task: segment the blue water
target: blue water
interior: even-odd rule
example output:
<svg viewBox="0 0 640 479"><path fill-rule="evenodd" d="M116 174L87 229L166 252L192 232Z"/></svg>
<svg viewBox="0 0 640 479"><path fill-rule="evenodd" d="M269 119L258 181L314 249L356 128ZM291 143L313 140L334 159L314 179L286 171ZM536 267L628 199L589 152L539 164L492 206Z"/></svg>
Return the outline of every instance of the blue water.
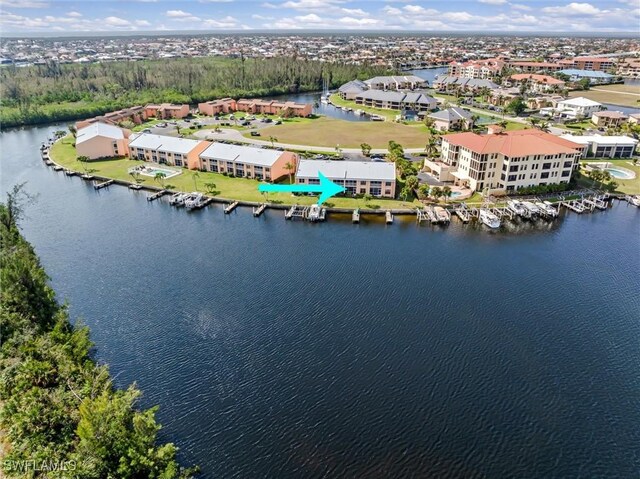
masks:
<svg viewBox="0 0 640 479"><path fill-rule="evenodd" d="M299 477L578 478L637 477L640 469L640 209L616 203L611 210L587 215L563 214L556 222L522 223L497 232L455 222L447 228L417 227L413 218L387 226L366 218L358 226L332 216L325 224L288 223L277 210L255 219L246 208L226 216L218 205L192 214L163 202L146 202L145 193L114 186L97 192L86 183L46 168L38 156L37 147L53 126L1 133L1 187L27 179L30 192L40 194L22 228L40 256L60 299L69 299L73 317L81 317L90 326L99 361L107 361L119 387L135 381L144 392L143 405L160 404L161 438L178 444L183 464L200 463L204 478Z"/></svg>

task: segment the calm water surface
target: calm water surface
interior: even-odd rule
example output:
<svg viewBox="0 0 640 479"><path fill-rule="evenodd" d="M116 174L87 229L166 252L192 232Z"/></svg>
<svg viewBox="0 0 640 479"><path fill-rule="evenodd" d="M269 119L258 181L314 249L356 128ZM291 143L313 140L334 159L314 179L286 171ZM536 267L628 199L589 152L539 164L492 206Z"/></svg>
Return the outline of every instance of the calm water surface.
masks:
<svg viewBox="0 0 640 479"><path fill-rule="evenodd" d="M280 211L255 220L246 209L226 217L219 206L191 214L117 186L97 192L77 178L68 178L45 167L36 153L40 143L56 126L1 133L2 189L24 179L39 198L23 225L26 236L35 246L60 298L70 300L73 317L82 317L91 329L99 360L108 362L119 387L136 381L144 393L143 405L160 404L161 439L177 442L184 464L200 463L205 478L392 477L496 478L639 477L640 465L640 247L640 210L617 203L610 211L581 216L570 213L552 224L525 224L496 233L455 223L447 228L416 227L414 221L355 225L333 218L320 226L286 221Z"/></svg>

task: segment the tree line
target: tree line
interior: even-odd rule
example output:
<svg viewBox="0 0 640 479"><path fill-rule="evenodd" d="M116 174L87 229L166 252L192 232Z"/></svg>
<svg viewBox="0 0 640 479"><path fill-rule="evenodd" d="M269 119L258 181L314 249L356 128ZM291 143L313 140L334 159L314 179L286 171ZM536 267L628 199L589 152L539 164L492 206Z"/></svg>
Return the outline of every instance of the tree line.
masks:
<svg viewBox="0 0 640 479"><path fill-rule="evenodd" d="M136 407L140 392L134 385L122 391L114 387L107 366L98 366L90 355L92 345L87 327L70 324L67 308L57 302L47 276L32 246L23 238L18 227L27 198L19 185L8 194L6 203L0 203L0 329L2 337L0 349L0 434L4 451L0 467L2 477L37 478L141 478L186 479L192 477L198 470L181 468L176 459L177 448L172 444L157 444L157 433L161 427L155 420L156 408L141 410Z"/></svg>
<svg viewBox="0 0 640 479"><path fill-rule="evenodd" d="M289 57L265 58L237 58L206 57L202 58L182 58L128 62L115 62L84 64L60 64L56 62L19 68L11 66L0 69L0 120L5 127L54 121L77 119L139 104L160 102L193 103L224 97L257 97L320 90L325 79L332 89L355 78L361 79L390 73L386 67L323 62Z"/></svg>

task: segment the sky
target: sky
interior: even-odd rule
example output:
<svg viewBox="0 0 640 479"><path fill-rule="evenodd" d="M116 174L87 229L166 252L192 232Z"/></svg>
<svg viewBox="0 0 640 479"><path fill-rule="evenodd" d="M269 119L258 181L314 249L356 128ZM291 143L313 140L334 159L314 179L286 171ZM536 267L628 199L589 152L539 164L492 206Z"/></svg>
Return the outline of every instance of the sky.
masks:
<svg viewBox="0 0 640 479"><path fill-rule="evenodd" d="M386 31L392 32L411 31L580 32L640 32L640 0L608 0L585 2L571 2L559 0L371 0L367 1L333 0L132 0L125 1L86 0L0 0L0 33L38 32L51 34L85 32L174 31L197 30L219 32L260 30L283 31L301 30Z"/></svg>

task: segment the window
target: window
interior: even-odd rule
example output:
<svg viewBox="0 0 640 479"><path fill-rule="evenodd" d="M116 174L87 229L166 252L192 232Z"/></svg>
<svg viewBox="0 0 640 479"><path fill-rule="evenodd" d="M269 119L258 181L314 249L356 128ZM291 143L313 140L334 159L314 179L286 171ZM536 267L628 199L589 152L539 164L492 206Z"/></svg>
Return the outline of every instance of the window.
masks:
<svg viewBox="0 0 640 479"><path fill-rule="evenodd" d="M542 168L542 169L547 170L545 169L550 169L551 167L551 163L543 163Z"/></svg>
<svg viewBox="0 0 640 479"><path fill-rule="evenodd" d="M573 162L571 161L565 161L563 167L566 168L571 168L573 166Z"/></svg>
<svg viewBox="0 0 640 479"><path fill-rule="evenodd" d="M218 168L217 163L214 163L213 160L210 164L210 166L209 170L212 172L218 172Z"/></svg>
<svg viewBox="0 0 640 479"><path fill-rule="evenodd" d="M541 173L541 174L540 178L543 179L549 178L549 174L548 172L545 172Z"/></svg>
<svg viewBox="0 0 640 479"><path fill-rule="evenodd" d="M562 177L569 177L571 172L570 170L566 170L562 172Z"/></svg>
<svg viewBox="0 0 640 479"><path fill-rule="evenodd" d="M175 161L175 166L183 166L183 163L181 159L176 158Z"/></svg>
<svg viewBox="0 0 640 479"><path fill-rule="evenodd" d="M310 178L308 182L309 184L316 185L320 184L320 183L319 179L314 178Z"/></svg>
<svg viewBox="0 0 640 479"><path fill-rule="evenodd" d="M514 165L509 167L509 172L517 172L518 170L518 165Z"/></svg>
<svg viewBox="0 0 640 479"><path fill-rule="evenodd" d="M516 181L517 177L517 175L509 175L508 180L509 182Z"/></svg>

